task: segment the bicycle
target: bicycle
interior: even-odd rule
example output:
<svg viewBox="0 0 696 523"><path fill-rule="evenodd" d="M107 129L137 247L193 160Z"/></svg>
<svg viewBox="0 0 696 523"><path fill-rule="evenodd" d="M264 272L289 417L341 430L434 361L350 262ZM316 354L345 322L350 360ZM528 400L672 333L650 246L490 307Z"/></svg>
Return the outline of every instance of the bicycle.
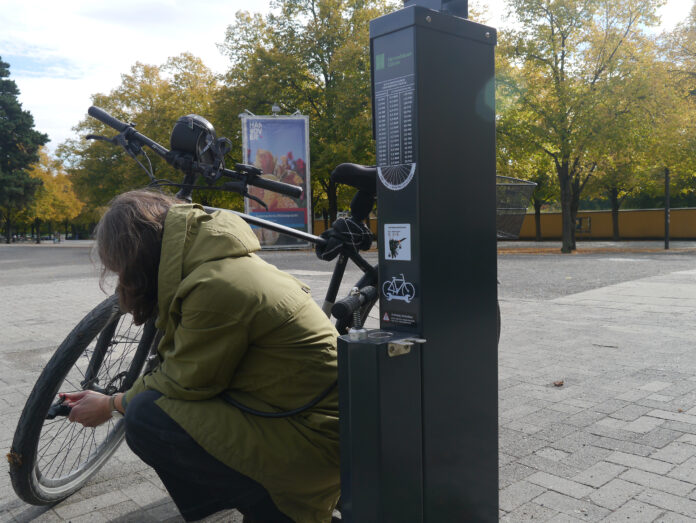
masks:
<svg viewBox="0 0 696 523"><path fill-rule="evenodd" d="M58 397L58 393L90 389L109 395L128 390L139 376L156 366L158 337L152 318L141 327L135 327L130 316L119 309L116 295L107 298L83 318L60 345L40 375L22 411L8 457L13 488L20 498L30 504L43 505L57 503L77 491L103 466L124 439L125 427L123 420L110 420L99 427L89 428L68 421L69 410ZM114 138L92 135L87 138L104 140L121 147L146 171L150 179L149 187L179 187L178 198L190 203L193 189L208 189L235 192L249 198L248 186L254 186L296 198L302 194L301 187L263 178L261 170L249 165L235 164L235 171L224 167L224 158L229 150L229 140L217 137L211 124L197 114L179 118L172 132L169 150L94 105L87 111L90 115L118 132ZM339 218L321 237L232 210L204 207L208 213L220 210L237 214L249 223L297 238L315 245L318 257L326 261L337 259L322 308L327 315L333 314L338 332L344 335L351 327L360 328L377 300L377 268L359 254L371 247L372 237L364 223L375 203L377 169L353 164L341 164L331 174L333 181L357 188L349 218ZM181 183L155 179L153 173L138 159L142 155L149 162L145 146L185 175ZM336 299L349 259L364 273L350 295L337 303Z"/></svg>

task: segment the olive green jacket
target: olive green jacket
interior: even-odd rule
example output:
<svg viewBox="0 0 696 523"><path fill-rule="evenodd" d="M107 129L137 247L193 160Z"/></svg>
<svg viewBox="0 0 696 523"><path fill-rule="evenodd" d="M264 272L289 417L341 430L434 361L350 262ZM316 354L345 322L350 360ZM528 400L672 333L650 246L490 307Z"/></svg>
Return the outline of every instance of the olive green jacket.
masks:
<svg viewBox="0 0 696 523"><path fill-rule="evenodd" d="M336 330L312 298L307 286L253 254L261 246L247 223L233 213L219 212L209 215L193 204L172 206L165 223L158 282L158 327L164 334L158 348L161 363L152 373L139 379L124 396L124 407L139 392L150 388L164 394L156 403L181 426L210 454L234 469L264 485L281 511L299 523L328 522L339 495L338 393L335 389L314 408L292 417L272 419L247 414L220 399L219 394L227 390L234 399L250 407L269 412L290 410L311 402L337 378Z"/></svg>

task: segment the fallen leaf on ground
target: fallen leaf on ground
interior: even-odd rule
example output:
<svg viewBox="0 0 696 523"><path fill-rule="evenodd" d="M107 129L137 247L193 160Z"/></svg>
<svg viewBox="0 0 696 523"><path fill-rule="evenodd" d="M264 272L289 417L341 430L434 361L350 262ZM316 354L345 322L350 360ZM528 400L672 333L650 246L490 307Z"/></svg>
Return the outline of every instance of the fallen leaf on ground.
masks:
<svg viewBox="0 0 696 523"><path fill-rule="evenodd" d="M564 381L562 380L557 381L553 382L553 385L556 387L562 387L564 385Z"/></svg>

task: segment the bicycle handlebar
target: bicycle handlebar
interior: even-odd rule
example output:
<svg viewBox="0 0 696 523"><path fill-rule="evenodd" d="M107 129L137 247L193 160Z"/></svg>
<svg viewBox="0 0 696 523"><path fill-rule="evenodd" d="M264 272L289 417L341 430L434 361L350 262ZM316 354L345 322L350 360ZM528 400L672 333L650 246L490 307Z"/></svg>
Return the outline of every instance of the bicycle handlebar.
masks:
<svg viewBox="0 0 696 523"><path fill-rule="evenodd" d="M182 171L190 170L197 173L209 173L214 166L189 160L183 160L180 155L175 154L148 137L136 131L133 125L124 123L99 107L91 106L88 110L88 114L110 127L124 134L126 140L136 140L150 148L171 165ZM295 198L300 198L304 192L302 187L263 178L254 173L241 173L228 169L221 169L222 174L250 185L282 194ZM193 185L187 181L183 185L184 193L190 193L186 186Z"/></svg>
<svg viewBox="0 0 696 523"><path fill-rule="evenodd" d="M100 108L96 106L91 106L88 110L88 114L96 119L120 132L122 132L130 126L127 124L110 115L109 113Z"/></svg>

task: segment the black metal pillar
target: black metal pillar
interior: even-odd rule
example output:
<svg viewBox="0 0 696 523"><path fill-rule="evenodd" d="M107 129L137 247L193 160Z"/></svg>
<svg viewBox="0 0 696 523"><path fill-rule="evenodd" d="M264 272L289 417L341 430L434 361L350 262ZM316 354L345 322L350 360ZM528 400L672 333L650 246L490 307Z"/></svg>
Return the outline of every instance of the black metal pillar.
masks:
<svg viewBox="0 0 696 523"><path fill-rule="evenodd" d="M381 331L371 333L367 340L352 340L346 335L339 340L343 518L350 522L482 522L498 520L498 451L496 302L497 291L494 74L495 29L437 11L438 0L414 0L428 6L413 5L370 22L374 129L376 142L378 171L380 308ZM466 2L448 2L450 13L466 13ZM384 342L371 341L387 332ZM409 346L408 337L418 339Z"/></svg>
<svg viewBox="0 0 696 523"><path fill-rule="evenodd" d="M381 290L380 303L381 329L423 337L422 366L424 520L429 522L454 521L498 521L498 496L496 285L494 49L497 33L490 27L414 5L371 22L374 122L380 180L378 184Z"/></svg>

